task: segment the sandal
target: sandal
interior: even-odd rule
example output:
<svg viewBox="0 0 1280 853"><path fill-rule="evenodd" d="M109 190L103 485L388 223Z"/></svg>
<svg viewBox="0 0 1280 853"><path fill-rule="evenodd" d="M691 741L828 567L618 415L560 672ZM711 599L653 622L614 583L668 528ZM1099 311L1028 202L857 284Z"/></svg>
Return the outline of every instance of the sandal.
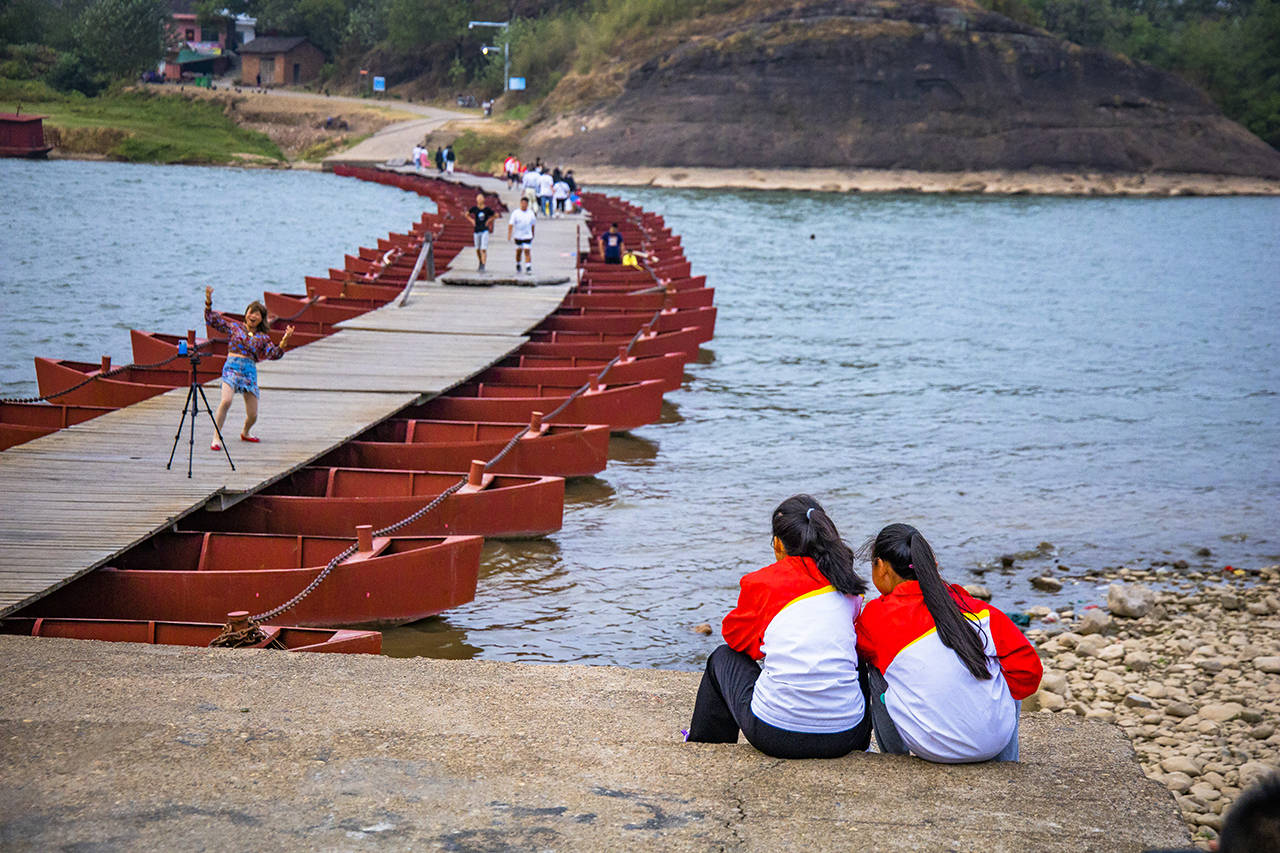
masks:
<svg viewBox="0 0 1280 853"><path fill-rule="evenodd" d="M240 440L245 442L256 443L260 442L260 438L253 436L249 436L242 434L240 436Z"/></svg>
<svg viewBox="0 0 1280 853"><path fill-rule="evenodd" d="M220 444L215 441L210 446L210 451L220 451L222 448Z"/></svg>

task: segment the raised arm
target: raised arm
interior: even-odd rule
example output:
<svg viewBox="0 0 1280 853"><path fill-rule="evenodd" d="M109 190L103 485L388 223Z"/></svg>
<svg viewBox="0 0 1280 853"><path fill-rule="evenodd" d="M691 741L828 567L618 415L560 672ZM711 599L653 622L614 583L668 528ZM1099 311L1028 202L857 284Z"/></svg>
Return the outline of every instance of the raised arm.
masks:
<svg viewBox="0 0 1280 853"><path fill-rule="evenodd" d="M212 308L211 295L213 290L213 286L206 286L205 291L205 321L207 325L223 334L231 335L233 330L231 324L221 314L214 312Z"/></svg>

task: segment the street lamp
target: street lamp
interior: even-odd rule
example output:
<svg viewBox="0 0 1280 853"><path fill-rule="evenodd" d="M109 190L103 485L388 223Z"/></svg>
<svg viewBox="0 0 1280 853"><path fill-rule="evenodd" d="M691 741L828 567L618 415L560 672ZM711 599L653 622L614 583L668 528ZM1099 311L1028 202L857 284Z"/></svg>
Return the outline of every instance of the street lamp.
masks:
<svg viewBox="0 0 1280 853"><path fill-rule="evenodd" d="M502 47L504 58L504 66L503 89L504 93L508 91L510 75L509 70L509 38L504 38ZM469 21L468 30L477 27L491 27L505 30L510 27L510 22ZM483 45L481 49L484 55L488 55L489 51L499 49L495 46Z"/></svg>

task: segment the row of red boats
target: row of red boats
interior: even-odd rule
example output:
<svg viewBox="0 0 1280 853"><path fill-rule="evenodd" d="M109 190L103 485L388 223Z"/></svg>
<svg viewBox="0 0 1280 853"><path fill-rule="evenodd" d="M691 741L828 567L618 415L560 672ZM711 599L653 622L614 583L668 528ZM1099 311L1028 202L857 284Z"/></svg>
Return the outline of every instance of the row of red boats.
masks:
<svg viewBox="0 0 1280 853"><path fill-rule="evenodd" d="M588 256L579 259L580 283L517 352L446 394L401 412L225 511L201 510L182 519L179 530L159 533L3 622L2 631L206 645L228 611L248 609L269 611L306 587L356 539L356 553L334 566L320 584L288 612L289 627L263 626L269 645L299 650L378 651L377 632L332 629L395 625L420 620L474 598L483 537L542 537L561 528L565 478L595 475L607 466L609 435L657 421L665 392L681 387L685 366L715 331L714 293L684 259L680 241L657 216L614 197L586 194L594 233L617 221L629 246L644 248L650 263L645 269L608 265ZM384 305L402 293L427 234L442 265L471 244L471 226L464 214L475 190L431 179L372 169L340 168L338 173L417 191L437 204L404 234L390 234L322 278L307 277L305 294L264 294L276 327L293 324L299 346L334 333L334 324ZM180 336L133 330L133 364L125 367L36 358L37 381L47 403L0 403L0 450L189 383L187 364L176 360ZM209 382L220 376L227 344L208 328L198 379ZM392 535L372 535L414 514L453 487L457 489Z"/></svg>

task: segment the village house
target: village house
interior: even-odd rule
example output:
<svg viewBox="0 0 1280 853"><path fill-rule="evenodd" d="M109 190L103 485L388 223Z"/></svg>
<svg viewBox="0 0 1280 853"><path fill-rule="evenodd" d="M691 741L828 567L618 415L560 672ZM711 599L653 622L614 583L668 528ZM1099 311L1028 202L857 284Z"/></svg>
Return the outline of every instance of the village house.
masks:
<svg viewBox="0 0 1280 853"><path fill-rule="evenodd" d="M310 82L318 77L325 61L324 54L304 37L268 37L257 38L240 49L242 82L246 85L295 85Z"/></svg>

